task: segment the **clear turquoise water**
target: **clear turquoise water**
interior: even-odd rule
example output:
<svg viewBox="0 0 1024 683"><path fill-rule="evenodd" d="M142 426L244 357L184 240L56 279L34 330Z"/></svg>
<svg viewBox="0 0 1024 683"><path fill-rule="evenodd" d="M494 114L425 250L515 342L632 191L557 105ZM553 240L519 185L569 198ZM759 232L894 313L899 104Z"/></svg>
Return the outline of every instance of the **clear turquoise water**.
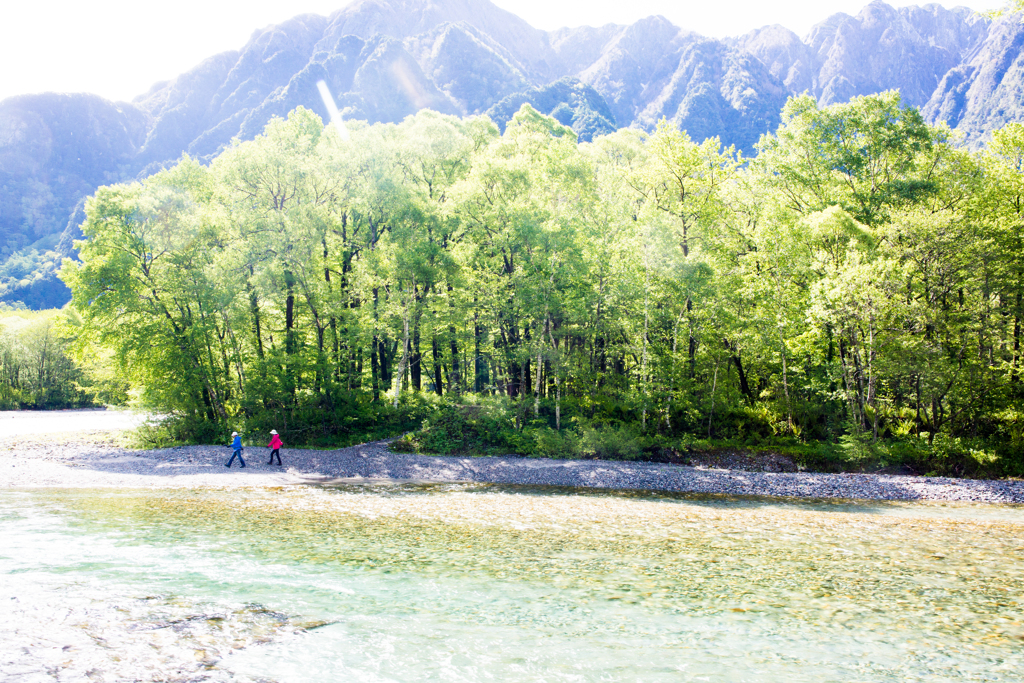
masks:
<svg viewBox="0 0 1024 683"><path fill-rule="evenodd" d="M0 680L343 681L1017 681L1024 664L1024 510L1016 507L764 501L470 486L384 486L240 490L7 491L0 498Z"/></svg>

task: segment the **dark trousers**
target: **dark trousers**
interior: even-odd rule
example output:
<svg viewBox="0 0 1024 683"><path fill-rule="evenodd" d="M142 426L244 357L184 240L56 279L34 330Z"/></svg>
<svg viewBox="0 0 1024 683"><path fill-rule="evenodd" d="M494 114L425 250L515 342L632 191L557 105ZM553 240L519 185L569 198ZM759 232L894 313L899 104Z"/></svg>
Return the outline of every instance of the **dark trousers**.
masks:
<svg viewBox="0 0 1024 683"><path fill-rule="evenodd" d="M282 465L280 456L279 449L273 449L270 454L270 461L266 464L270 465L273 464L274 457L277 456L277 464Z"/></svg>
<svg viewBox="0 0 1024 683"><path fill-rule="evenodd" d="M239 449L234 451L232 456L226 464L226 467L230 468L236 456L237 457L242 467L246 466L243 458L242 457L242 451L243 450Z"/></svg>

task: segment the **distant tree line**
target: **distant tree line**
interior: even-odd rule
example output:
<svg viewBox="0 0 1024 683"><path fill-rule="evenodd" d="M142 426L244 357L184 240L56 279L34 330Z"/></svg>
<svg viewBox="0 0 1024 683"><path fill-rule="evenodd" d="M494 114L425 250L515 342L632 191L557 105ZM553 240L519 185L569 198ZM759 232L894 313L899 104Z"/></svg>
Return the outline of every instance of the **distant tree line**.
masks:
<svg viewBox="0 0 1024 683"><path fill-rule="evenodd" d="M960 148L948 128L929 126L892 91L822 108L809 96L790 99L776 133L762 136L756 157L747 160L712 138L699 144L664 121L651 135L630 128L580 144L571 129L523 105L502 134L487 117L461 119L424 111L398 124L351 124L350 140L303 108L270 123L258 139L234 145L206 167L189 158L139 183L103 187L88 203L79 263L66 260L61 275L72 291L80 354L105 348L147 404L195 425L277 424L326 436L341 434L361 415L426 406L484 403L501 407L497 430L578 435L593 426L630 428L636 435L833 444L864 450L887 438L935 449L936 441L1019 450L1024 429L1021 341L1024 319L1024 125L1008 125L977 155Z"/></svg>
<svg viewBox="0 0 1024 683"><path fill-rule="evenodd" d="M83 388L84 372L69 356L69 344L55 326L56 311L32 312L0 307L0 410L69 408L93 405L94 394Z"/></svg>

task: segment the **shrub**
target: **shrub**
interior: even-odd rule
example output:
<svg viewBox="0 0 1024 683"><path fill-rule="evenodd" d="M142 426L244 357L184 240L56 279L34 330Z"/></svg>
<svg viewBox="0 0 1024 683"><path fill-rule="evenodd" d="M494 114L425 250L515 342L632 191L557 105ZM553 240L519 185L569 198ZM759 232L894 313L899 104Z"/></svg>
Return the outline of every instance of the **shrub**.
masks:
<svg viewBox="0 0 1024 683"><path fill-rule="evenodd" d="M229 443L231 431L238 431L247 445L266 444L271 429L277 429L288 447L342 447L396 436L416 429L431 412L435 400L414 397L404 401L395 410L390 403L374 402L363 399L338 402L333 407L305 406L262 408L251 406L249 414L243 412L223 420L213 421L206 414L170 414L158 424L139 427L132 439L136 445L147 448L186 444L212 444Z"/></svg>
<svg viewBox="0 0 1024 683"><path fill-rule="evenodd" d="M531 453L534 447L532 438L514 429L514 413L509 402L500 398L460 403L445 401L440 403L422 423L418 430L409 435L401 447L424 453L449 454L487 454L517 452L522 453Z"/></svg>
<svg viewBox="0 0 1024 683"><path fill-rule="evenodd" d="M628 460L635 460L639 458L642 451L638 433L633 427L618 425L609 425L600 427L587 427L583 429L580 439L581 451L584 456L599 459Z"/></svg>
<svg viewBox="0 0 1024 683"><path fill-rule="evenodd" d="M535 430L533 435L535 447L530 455L558 459L568 459L579 458L584 454L581 448L581 440L575 431L568 430L560 431L547 427Z"/></svg>

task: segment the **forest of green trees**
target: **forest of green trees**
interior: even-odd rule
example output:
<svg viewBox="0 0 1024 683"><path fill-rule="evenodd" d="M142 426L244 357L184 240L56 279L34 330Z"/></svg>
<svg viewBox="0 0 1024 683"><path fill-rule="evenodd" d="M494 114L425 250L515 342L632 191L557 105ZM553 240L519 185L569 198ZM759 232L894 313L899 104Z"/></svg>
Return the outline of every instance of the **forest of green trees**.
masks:
<svg viewBox="0 0 1024 683"><path fill-rule="evenodd" d="M97 396L86 377L87 371L82 365L74 362L69 353L69 341L60 330L57 310L29 311L0 304L0 410L25 409L55 409L91 406Z"/></svg>
<svg viewBox="0 0 1024 683"><path fill-rule="evenodd" d="M743 158L713 139L698 144L664 121L651 135L630 128L581 144L570 129L524 105L502 135L487 117L459 119L425 110L399 124L350 124L350 139L301 107L253 141L236 143L206 167L189 158L141 182L101 188L88 204L79 262L65 260L61 275L74 294L64 327L82 360L104 355L145 406L168 415L166 439L213 440L235 429L258 436L275 426L288 444L339 443L369 435L410 431L399 447L436 452L512 452L558 456L659 457L674 450L718 444L792 452L811 465L905 464L923 472L1024 474L1021 347L1023 304L1024 125L1008 125L979 153L968 152L946 128L931 127L892 91L821 109L809 96L790 99L776 134L763 136L755 158Z"/></svg>

